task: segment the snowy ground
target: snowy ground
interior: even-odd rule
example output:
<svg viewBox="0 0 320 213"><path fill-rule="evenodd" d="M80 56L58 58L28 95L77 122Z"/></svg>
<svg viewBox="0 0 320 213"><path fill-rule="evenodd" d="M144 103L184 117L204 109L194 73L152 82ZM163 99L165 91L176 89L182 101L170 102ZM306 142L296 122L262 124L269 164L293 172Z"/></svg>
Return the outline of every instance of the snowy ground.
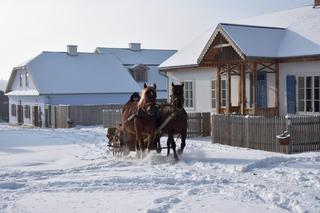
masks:
<svg viewBox="0 0 320 213"><path fill-rule="evenodd" d="M186 151L177 164L171 157L167 158L164 151L160 156L153 152L142 160L137 160L133 154L127 158L115 159L111 153L106 152L105 129L100 127L69 129L39 129L12 127L2 124L0 128L0 212L124 212L260 212L320 212L320 153L316 152L293 155L286 155L224 146L210 143L209 138L201 138L187 141Z"/></svg>

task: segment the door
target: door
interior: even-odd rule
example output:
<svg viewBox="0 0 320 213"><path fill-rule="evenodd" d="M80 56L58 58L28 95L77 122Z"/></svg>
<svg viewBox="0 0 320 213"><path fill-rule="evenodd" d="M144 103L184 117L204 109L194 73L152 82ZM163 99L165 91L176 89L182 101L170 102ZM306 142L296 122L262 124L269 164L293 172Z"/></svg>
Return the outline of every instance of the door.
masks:
<svg viewBox="0 0 320 213"><path fill-rule="evenodd" d="M20 125L22 125L24 121L23 118L23 106L22 105L18 105L17 108L17 123Z"/></svg>
<svg viewBox="0 0 320 213"><path fill-rule="evenodd" d="M268 104L267 106L267 74L265 73L258 73L257 78L257 107L262 108L267 108Z"/></svg>
<svg viewBox="0 0 320 213"><path fill-rule="evenodd" d="M37 127L40 127L39 111L39 106L33 106L33 125Z"/></svg>

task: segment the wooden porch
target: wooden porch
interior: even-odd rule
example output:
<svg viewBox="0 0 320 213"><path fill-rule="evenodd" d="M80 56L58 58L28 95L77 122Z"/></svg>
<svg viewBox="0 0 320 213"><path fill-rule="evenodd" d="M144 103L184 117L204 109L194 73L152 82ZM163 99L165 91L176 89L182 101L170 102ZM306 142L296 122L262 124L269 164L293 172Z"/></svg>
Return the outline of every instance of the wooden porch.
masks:
<svg viewBox="0 0 320 213"><path fill-rule="evenodd" d="M220 114L258 115L265 116L279 116L279 63L276 59L270 58L248 57L242 51L228 36L222 29L218 28L215 33L211 43L205 51L199 62L200 66L215 67L216 73L215 95L216 103L216 112ZM261 79L257 80L262 76L260 75L269 76L265 78L264 85L261 86ZM261 89L266 89L264 97L265 100L261 101ZM222 90L222 78L224 79L223 86L227 86Z"/></svg>
<svg viewBox="0 0 320 213"><path fill-rule="evenodd" d="M217 113L222 114L233 114L250 115L273 116L279 116L279 64L270 62L246 62L240 61L237 63L227 63L229 62L215 64L216 68L216 83L216 109ZM274 75L274 95L274 103L271 107L269 102L266 106L262 106L257 103L258 97L258 84L257 77L259 73L266 73ZM232 76L237 76L238 80L238 88L236 89L238 94L233 94L237 96L238 101L237 105L232 105L232 92L236 90L232 87L232 81L231 83ZM221 80L223 76L226 80L226 93L226 105L222 107ZM248 93L246 84L247 83L248 76L250 76L250 83L252 87L250 91L252 97L251 98L249 103Z"/></svg>

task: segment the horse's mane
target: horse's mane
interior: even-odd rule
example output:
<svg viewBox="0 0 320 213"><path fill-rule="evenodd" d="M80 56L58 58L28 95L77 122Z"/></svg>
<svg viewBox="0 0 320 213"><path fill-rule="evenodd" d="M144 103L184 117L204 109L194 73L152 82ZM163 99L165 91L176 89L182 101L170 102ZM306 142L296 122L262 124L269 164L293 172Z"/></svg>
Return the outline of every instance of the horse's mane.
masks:
<svg viewBox="0 0 320 213"><path fill-rule="evenodd" d="M147 90L150 89L154 90L155 93L157 91L152 87L147 87L143 89L141 93L141 97L138 103L139 108L140 107L144 105L145 104L146 94Z"/></svg>
<svg viewBox="0 0 320 213"><path fill-rule="evenodd" d="M139 107L143 105L144 104L145 96L145 95L147 88L145 88L141 93L141 97L138 103L138 105Z"/></svg>

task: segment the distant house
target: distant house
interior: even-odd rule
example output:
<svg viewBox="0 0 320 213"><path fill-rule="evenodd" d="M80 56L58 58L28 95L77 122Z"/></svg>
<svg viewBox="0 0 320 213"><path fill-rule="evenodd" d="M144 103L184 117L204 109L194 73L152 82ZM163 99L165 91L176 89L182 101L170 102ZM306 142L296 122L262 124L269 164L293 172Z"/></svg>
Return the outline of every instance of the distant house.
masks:
<svg viewBox="0 0 320 213"><path fill-rule="evenodd" d="M125 103L133 92L139 92L141 89L140 82L154 82L159 85L160 93L166 94L166 87L167 81L166 77L162 75L148 63L143 61L155 58L154 65L159 64L174 53L173 51L160 50L158 56L156 50L149 51L137 60L132 61L132 64L124 64L123 60L127 58L129 59L141 54L145 50L129 49L118 49L123 51L121 57L113 52L100 52L98 47L95 53L83 53L77 51L77 46L69 45L67 52L43 52L34 58L22 64L15 67L12 72L5 92L9 99L9 107L10 111L9 122L13 124L21 124L39 126L44 126L47 117L45 108L49 105L94 105L121 104ZM145 72L145 76L139 76L140 72ZM103 48L103 50L108 50L112 48ZM165 95L159 97L165 99Z"/></svg>
<svg viewBox="0 0 320 213"><path fill-rule="evenodd" d="M4 92L0 90L0 122L8 122L9 120L9 104L8 97L4 95Z"/></svg>
<svg viewBox="0 0 320 213"><path fill-rule="evenodd" d="M170 82L183 82L185 86L185 105L188 111L209 111L221 113L251 114L272 116L290 114L320 114L320 108L320 12L319 1L315 1L315 5L255 17L231 23L219 23L212 32L207 32L160 65L160 69L168 76Z"/></svg>
<svg viewBox="0 0 320 213"><path fill-rule="evenodd" d="M159 72L158 66L167 59L177 52L176 50L147 49L142 49L140 43L130 43L128 48L110 48L100 47L96 48L95 52L99 54L109 54L113 55L118 58L122 65L126 67L129 71L129 72L140 86L142 88L144 83L151 84L155 82L157 83L157 95L158 99L167 99L167 95L168 80L166 76Z"/></svg>

